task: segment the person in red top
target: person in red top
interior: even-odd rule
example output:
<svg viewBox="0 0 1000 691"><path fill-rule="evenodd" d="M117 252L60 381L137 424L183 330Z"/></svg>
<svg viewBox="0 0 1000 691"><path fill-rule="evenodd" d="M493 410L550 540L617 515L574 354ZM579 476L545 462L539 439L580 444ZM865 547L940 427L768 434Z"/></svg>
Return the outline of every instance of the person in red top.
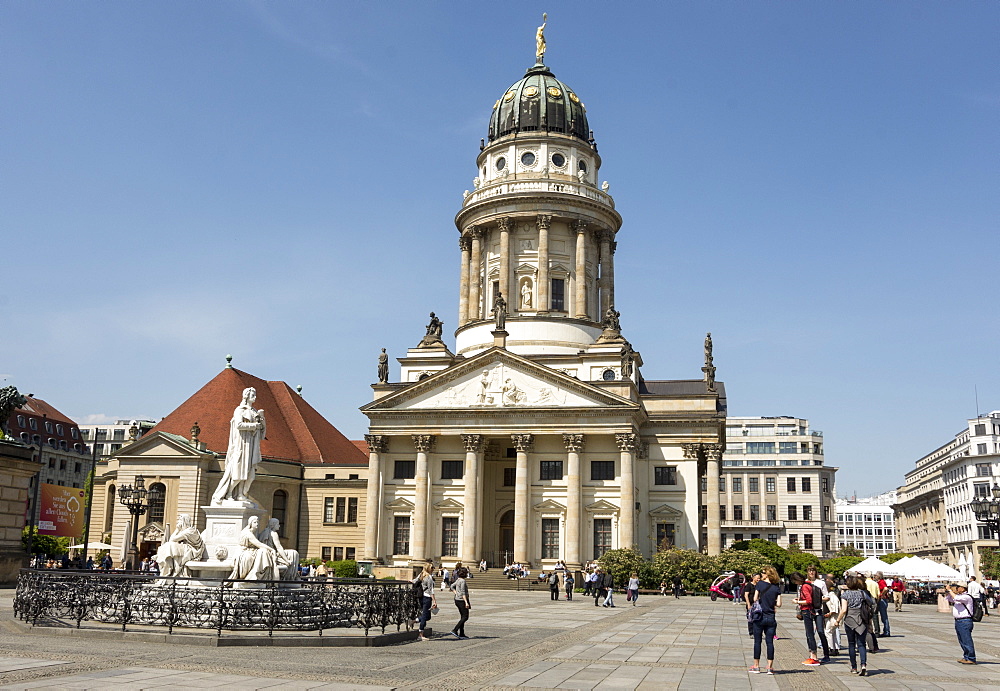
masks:
<svg viewBox="0 0 1000 691"><path fill-rule="evenodd" d="M823 631L822 602L822 594L803 574L796 572L789 577L792 584L798 588L798 597L793 601L799 608L799 613L804 624L807 648L810 656L802 664L809 666L817 666L821 664L817 654L816 634L818 633L824 649L824 661L829 661L828 645ZM817 617L820 622L817 626Z"/></svg>
<svg viewBox="0 0 1000 691"><path fill-rule="evenodd" d="M881 571L876 573L878 588L877 611L882 624L881 629L881 637L891 637L888 613L888 601L891 596L891 590L882 572Z"/></svg>
<svg viewBox="0 0 1000 691"><path fill-rule="evenodd" d="M894 612L902 612L903 596L906 588L903 580L899 578L893 578L889 587L891 591L894 604Z"/></svg>

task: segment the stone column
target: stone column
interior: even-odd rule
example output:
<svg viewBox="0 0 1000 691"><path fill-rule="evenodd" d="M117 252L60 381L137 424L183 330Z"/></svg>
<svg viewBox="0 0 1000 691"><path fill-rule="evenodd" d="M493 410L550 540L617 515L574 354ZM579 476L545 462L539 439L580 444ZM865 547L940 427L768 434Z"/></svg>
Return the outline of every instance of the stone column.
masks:
<svg viewBox="0 0 1000 691"><path fill-rule="evenodd" d="M581 531L582 493L580 459L580 453L585 443L585 436L581 434L563 434L563 439L567 453L567 477L566 544L565 553L567 567L571 569L582 567L581 554Z"/></svg>
<svg viewBox="0 0 1000 691"><path fill-rule="evenodd" d="M378 558L378 534L381 521L381 512L379 504L380 491L382 482L380 454L385 453L387 449L388 436L380 435L365 435L365 440L369 449L369 466L367 488L365 527L364 558L368 560L374 560Z"/></svg>
<svg viewBox="0 0 1000 691"><path fill-rule="evenodd" d="M461 252L460 285L460 296L458 322L459 326L464 325L468 320L469 283L471 256L471 239L463 234L460 238L459 244Z"/></svg>
<svg viewBox="0 0 1000 691"><path fill-rule="evenodd" d="M498 222L500 245L500 271L499 284L500 290L507 302L509 312L513 312L515 307L519 304L515 298L511 295L511 290L510 279L511 275L510 254L510 240L511 220L507 217L501 217Z"/></svg>
<svg viewBox="0 0 1000 691"><path fill-rule="evenodd" d="M586 230L588 224L582 220L574 221L573 227L577 234L576 241L575 292L575 318L588 319L587 306L586 256L587 242Z"/></svg>
<svg viewBox="0 0 1000 691"><path fill-rule="evenodd" d="M615 306L615 289L614 266L614 257L617 247L617 243L614 239L614 235L613 231L608 231L611 239L609 243L609 248L607 274L609 301L610 306Z"/></svg>
<svg viewBox="0 0 1000 691"><path fill-rule="evenodd" d="M609 277L613 275L613 268L610 268L612 263L611 256L611 231L607 230L601 230L596 233L596 238L600 244L599 256L600 266L600 277L598 282L600 293L600 308L598 316L598 322L601 319L611 305L610 296L610 281Z"/></svg>
<svg viewBox="0 0 1000 691"><path fill-rule="evenodd" d="M471 238L471 261L469 277L469 293L467 311L468 322L482 319L482 309L480 291L482 283L482 246L483 230L478 227L472 227L468 232Z"/></svg>
<svg viewBox="0 0 1000 691"><path fill-rule="evenodd" d="M538 231L538 249L537 253L538 267L538 277L536 289L536 309L538 313L545 313L549 311L550 307L549 251L549 229L551 222L551 215L539 214L536 219L536 223Z"/></svg>
<svg viewBox="0 0 1000 691"><path fill-rule="evenodd" d="M621 477L620 489L621 493L621 508L619 524L619 548L627 549L635 546L635 494L634 471L633 467L634 457L639 445L638 435L631 433L619 433L614 436L620 451Z"/></svg>
<svg viewBox="0 0 1000 691"><path fill-rule="evenodd" d="M463 537L460 549L461 560L466 564L477 564L480 557L477 549L479 502L479 463L484 441L483 435L477 434L462 434L462 438L466 451L466 455L464 471L464 506Z"/></svg>
<svg viewBox="0 0 1000 691"><path fill-rule="evenodd" d="M415 473L416 488L414 504L413 521L411 527L411 555L415 561L426 560L429 556L427 548L429 489L428 454L434 446L435 437L429 435L411 435L417 453Z"/></svg>
<svg viewBox="0 0 1000 691"><path fill-rule="evenodd" d="M533 434L516 434L511 436L517 452L516 461L515 490L514 545L514 561L526 564L531 562L528 553L528 530L529 522L528 517L529 503L528 470L528 453L533 447Z"/></svg>
<svg viewBox="0 0 1000 691"><path fill-rule="evenodd" d="M723 444L707 444L703 446L706 459L707 495L706 499L707 519L707 551L710 556L721 554L720 489L719 485L720 471L720 461L724 448Z"/></svg>

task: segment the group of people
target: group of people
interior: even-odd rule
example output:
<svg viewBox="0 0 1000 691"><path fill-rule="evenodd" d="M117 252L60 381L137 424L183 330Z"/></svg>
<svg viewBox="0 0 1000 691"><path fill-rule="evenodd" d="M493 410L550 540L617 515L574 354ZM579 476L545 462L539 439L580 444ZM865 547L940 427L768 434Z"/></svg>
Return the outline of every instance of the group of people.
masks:
<svg viewBox="0 0 1000 691"><path fill-rule="evenodd" d="M459 562L450 574L442 578L442 592L447 588L453 593L455 605L459 613L459 619L449 634L458 639L465 640L469 638L465 632L465 624L470 617L471 604L467 580L470 576L469 570ZM425 635L426 625L438 608L435 588L433 563L424 564L423 570L412 582L420 613L418 618L419 630L418 640L426 642L430 638ZM441 569L446 573L447 569Z"/></svg>
<svg viewBox="0 0 1000 691"><path fill-rule="evenodd" d="M112 571L115 563L109 553L105 553L95 562L94 557L90 555L84 563L82 555L78 554L72 558L66 553L60 559L51 558L41 554L36 555L28 562L31 569L56 569L97 570Z"/></svg>
<svg viewBox="0 0 1000 691"><path fill-rule="evenodd" d="M843 583L838 584L833 574L821 575L816 567L808 567L806 574L794 573L788 577L797 590L792 603L796 608L796 617L803 622L808 657L802 664L814 667L829 662L832 656L841 655L842 637L846 637L852 674L867 676L867 654L879 651L878 639L891 636L888 608L891 601L897 613L902 611L905 583L899 579L887 578L880 571L871 577L862 574L848 573ZM780 579L775 569L768 567L752 576L743 591L743 602L747 610L748 630L754 640L753 665L748 670L752 673L773 674L774 642L777 638L775 611L782 606ZM972 634L975 621L988 613L988 593L973 579L968 583L954 583L946 590L940 591L951 606L957 636L963 652L962 664L977 664ZM762 644L766 644L766 668L760 666Z"/></svg>

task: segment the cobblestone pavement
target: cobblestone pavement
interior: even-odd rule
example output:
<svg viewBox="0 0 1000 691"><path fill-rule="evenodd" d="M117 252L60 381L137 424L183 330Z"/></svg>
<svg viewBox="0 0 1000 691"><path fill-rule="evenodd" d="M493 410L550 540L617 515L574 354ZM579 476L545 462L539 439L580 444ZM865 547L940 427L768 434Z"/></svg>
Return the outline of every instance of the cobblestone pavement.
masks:
<svg viewBox="0 0 1000 691"><path fill-rule="evenodd" d="M221 648L18 633L5 621L11 620L11 591L0 591L0 689L45 688L75 689L288 688L294 689L425 688L707 689L835 688L870 689L1000 689L1000 616L977 623L974 634L980 665L968 666L955 662L961 655L949 614L938 613L932 606L912 606L891 618L894 637L880 641L884 651L869 657L869 677L850 675L846 651L827 666L805 668L802 626L788 606L780 614L775 677L748 674L753 642L747 637L742 607L690 596L679 600L645 595L634 608L622 599L616 609L595 608L591 599L551 602L547 592L473 592L473 612L466 630L473 638L465 642L443 635L458 617L442 598L442 613L432 621L439 632L432 641L373 648Z"/></svg>

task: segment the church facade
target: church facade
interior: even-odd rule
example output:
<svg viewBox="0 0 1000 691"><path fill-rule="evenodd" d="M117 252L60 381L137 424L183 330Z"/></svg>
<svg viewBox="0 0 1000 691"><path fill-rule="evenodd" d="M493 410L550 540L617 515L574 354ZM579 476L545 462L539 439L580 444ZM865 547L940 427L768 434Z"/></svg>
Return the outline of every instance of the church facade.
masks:
<svg viewBox="0 0 1000 691"><path fill-rule="evenodd" d="M548 69L541 53L533 67L498 98L476 161L477 175L455 219L459 250L458 321L453 348L443 341L441 323L432 313L425 337L401 358L398 381L392 383L383 362L372 402L361 408L371 421L366 439L369 452L364 557L397 566L423 561L474 563L485 557L493 566L515 561L546 567L560 559L575 567L614 548L634 547L649 555L665 544L717 553L720 549L719 466L725 442L725 387L715 379L710 335L705 342L705 362L700 379L646 380L641 356L625 338L615 303L615 258L622 221L606 184L598 186L601 158L580 97Z"/></svg>

